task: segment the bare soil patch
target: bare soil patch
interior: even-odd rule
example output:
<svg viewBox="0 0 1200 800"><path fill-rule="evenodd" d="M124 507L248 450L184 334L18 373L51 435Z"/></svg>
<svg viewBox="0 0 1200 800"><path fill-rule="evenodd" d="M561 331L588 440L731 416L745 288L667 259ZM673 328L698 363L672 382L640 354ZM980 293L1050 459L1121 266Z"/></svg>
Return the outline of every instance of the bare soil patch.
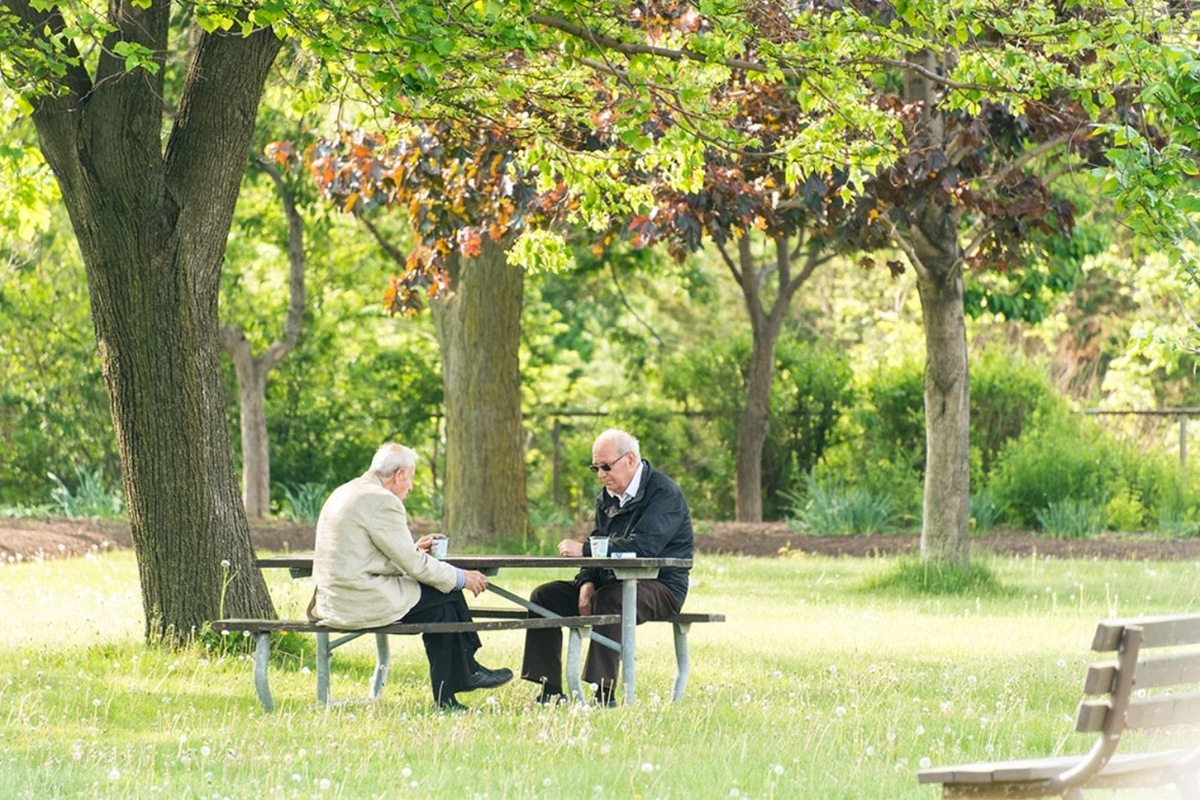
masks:
<svg viewBox="0 0 1200 800"><path fill-rule="evenodd" d="M917 552L918 536L911 534L816 536L790 531L785 523L696 522L696 547L700 553L721 553L768 557L797 552L835 556L864 557ZM1022 531L1000 530L971 539L973 548L1004 554L1044 557L1143 560L1183 560L1200 558L1200 539L1162 540L1127 534L1104 534L1090 541L1054 540ZM67 557L130 547L132 542L128 523L74 519L0 519L0 562ZM271 520L251 522L252 541L257 549L275 551L304 551L313 547L314 525ZM429 522L413 521L414 532L422 533L434 527Z"/></svg>

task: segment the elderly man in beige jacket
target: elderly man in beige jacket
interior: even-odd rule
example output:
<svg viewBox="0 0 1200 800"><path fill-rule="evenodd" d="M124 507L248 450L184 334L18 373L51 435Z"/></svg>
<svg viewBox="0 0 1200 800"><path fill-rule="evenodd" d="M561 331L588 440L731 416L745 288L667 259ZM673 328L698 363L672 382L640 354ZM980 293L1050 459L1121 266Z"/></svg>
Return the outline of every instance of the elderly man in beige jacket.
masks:
<svg viewBox="0 0 1200 800"><path fill-rule="evenodd" d="M415 542L408 527L404 500L413 486L416 458L414 450L391 442L377 450L368 473L337 488L325 502L317 524L313 572L316 588L312 616L322 623L345 629L363 629L398 622L471 621L471 615L462 592L465 587L477 595L487 587L487 578L479 571L464 571L430 555L434 536L425 536ZM455 696L459 692L501 686L513 677L510 669L490 670L479 665L473 654L482 645L476 633L423 634L435 700L444 709L465 709Z"/></svg>

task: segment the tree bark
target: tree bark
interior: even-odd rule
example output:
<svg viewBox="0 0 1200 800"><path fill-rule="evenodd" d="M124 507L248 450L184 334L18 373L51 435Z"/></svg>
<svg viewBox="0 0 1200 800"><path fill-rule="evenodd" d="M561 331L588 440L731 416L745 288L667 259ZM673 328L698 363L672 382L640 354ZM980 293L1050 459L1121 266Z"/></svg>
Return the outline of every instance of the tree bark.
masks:
<svg viewBox="0 0 1200 800"><path fill-rule="evenodd" d="M923 560L945 561L964 567L969 564L969 390L968 357L963 305L963 283L960 269L939 267L918 280L927 353L924 398L926 425L926 469L923 499L923 521L919 552Z"/></svg>
<svg viewBox="0 0 1200 800"><path fill-rule="evenodd" d="M480 256L468 259L452 258L449 265L451 288L431 303L442 354L446 415L445 481L444 486L445 532L462 544L496 543L525 536L529 525L523 444L519 352L523 283L522 270L507 263L505 249L486 239Z"/></svg>
<svg viewBox="0 0 1200 800"><path fill-rule="evenodd" d="M164 112L163 72L127 71L112 47L118 40L135 41L162 55L167 52L170 4L156 2L146 9L119 1L110 6L109 21L117 26L99 57L94 80L77 61L59 80L58 93L31 98L41 148L58 180L85 263L95 331L117 437L149 639L179 643L216 617L273 615L271 599L254 559L247 521L240 502L225 423L217 338L217 307L220 268L263 85L280 43L270 30L248 35L201 34L197 37L165 154L161 142ZM9 3L32 38L65 28L55 8L41 12L20 0Z"/></svg>
<svg viewBox="0 0 1200 800"><path fill-rule="evenodd" d="M244 333L239 327L228 325L220 327L220 342L233 361L238 382L242 460L243 500L247 516L261 519L270 511L270 474L269 440L265 409L265 397L269 373L296 347L301 337L305 300L305 261L302 218L295 206L294 199L278 170L262 158L256 162L274 181L288 222L289 304L281 338L274 341L258 356L254 355Z"/></svg>
<svg viewBox="0 0 1200 800"><path fill-rule="evenodd" d="M915 268L922 307L926 350L925 391L926 460L920 552L922 560L947 562L965 567L969 564L969 389L968 356L963 297L963 255L959 239L960 215L952 201L929 201L911 210L908 230L900 232L899 242ZM948 149L935 86L927 76L909 70L905 83L906 100L922 104L921 130L909 146ZM913 62L924 63L928 74L936 74L941 65L931 52L916 54Z"/></svg>

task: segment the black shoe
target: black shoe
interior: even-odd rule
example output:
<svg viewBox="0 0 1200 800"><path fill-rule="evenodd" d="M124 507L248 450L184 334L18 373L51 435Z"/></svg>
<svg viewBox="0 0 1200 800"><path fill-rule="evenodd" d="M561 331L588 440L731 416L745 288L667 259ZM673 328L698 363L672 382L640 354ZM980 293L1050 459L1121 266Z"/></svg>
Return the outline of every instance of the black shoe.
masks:
<svg viewBox="0 0 1200 800"><path fill-rule="evenodd" d="M561 704L567 704L569 701L567 697L563 692L543 689L536 701L537 704L543 706L555 706Z"/></svg>
<svg viewBox="0 0 1200 800"><path fill-rule="evenodd" d="M466 690L485 689L497 688L509 682L513 677L513 672L507 668L503 668L492 670L481 666L468 677Z"/></svg>
<svg viewBox="0 0 1200 800"><path fill-rule="evenodd" d="M438 701L438 709L445 712L460 712L469 711L468 707L458 701L455 696L451 695L448 697L443 698Z"/></svg>
<svg viewBox="0 0 1200 800"><path fill-rule="evenodd" d="M618 705L617 699L611 695L607 695L597 692L595 699L597 706L601 708L616 708Z"/></svg>

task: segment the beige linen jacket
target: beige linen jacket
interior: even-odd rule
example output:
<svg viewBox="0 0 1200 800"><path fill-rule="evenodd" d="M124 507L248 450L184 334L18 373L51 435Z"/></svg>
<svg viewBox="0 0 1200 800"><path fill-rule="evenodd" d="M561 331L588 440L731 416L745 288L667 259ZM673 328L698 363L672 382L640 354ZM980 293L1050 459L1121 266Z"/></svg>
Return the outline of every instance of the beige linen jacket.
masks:
<svg viewBox="0 0 1200 800"><path fill-rule="evenodd" d="M444 592L452 591L457 583L457 569L419 550L408 527L405 507L401 500L385 488L375 475L368 473L337 488L324 504L317 523L313 574L316 585L315 611L322 624L349 629L359 629L385 625L399 620L416 604L420 596L420 582Z"/></svg>

